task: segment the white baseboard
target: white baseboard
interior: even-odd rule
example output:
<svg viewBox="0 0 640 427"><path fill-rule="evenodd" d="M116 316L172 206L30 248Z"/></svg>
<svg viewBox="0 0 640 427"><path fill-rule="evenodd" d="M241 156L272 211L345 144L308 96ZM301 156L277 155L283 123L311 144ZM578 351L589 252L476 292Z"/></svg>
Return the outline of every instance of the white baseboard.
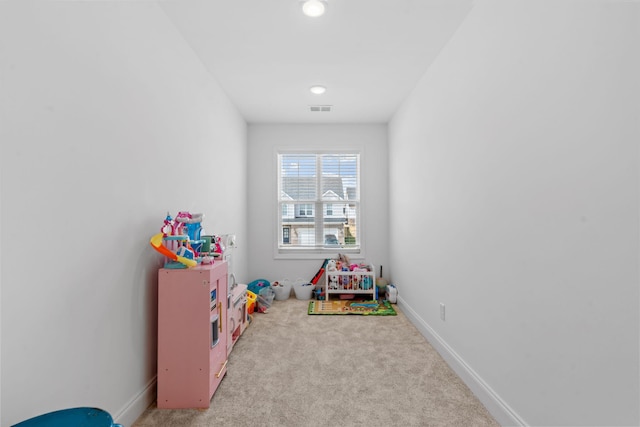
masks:
<svg viewBox="0 0 640 427"><path fill-rule="evenodd" d="M527 424L519 417L517 413L508 406L456 352L400 297L398 297L398 304L403 312L412 323L443 358L475 395L495 419L502 426L527 426Z"/></svg>
<svg viewBox="0 0 640 427"><path fill-rule="evenodd" d="M156 399L157 382L157 378L155 375L145 387L145 388L132 398L121 410L114 414L114 419L115 423L122 424L123 427L131 427L135 422Z"/></svg>

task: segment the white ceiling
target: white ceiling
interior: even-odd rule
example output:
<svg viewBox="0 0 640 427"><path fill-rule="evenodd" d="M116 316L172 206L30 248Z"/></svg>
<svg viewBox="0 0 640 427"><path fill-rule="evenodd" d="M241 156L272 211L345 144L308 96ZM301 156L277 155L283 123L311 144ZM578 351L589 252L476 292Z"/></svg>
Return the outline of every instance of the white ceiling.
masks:
<svg viewBox="0 0 640 427"><path fill-rule="evenodd" d="M473 0L328 0L328 11L323 17L311 18L302 14L299 0L187 0L159 2L163 9L208 69L215 77L249 123L386 123L460 25L472 6ZM332 112L309 112L309 105L333 105ZM312 95L308 88L315 84L327 86L327 92L322 95Z"/></svg>

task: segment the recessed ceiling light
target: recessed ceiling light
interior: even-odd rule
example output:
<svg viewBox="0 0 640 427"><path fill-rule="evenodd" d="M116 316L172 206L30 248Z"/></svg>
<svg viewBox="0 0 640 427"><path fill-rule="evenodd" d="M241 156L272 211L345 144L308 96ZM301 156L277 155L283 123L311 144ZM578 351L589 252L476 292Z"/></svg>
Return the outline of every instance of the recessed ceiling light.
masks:
<svg viewBox="0 0 640 427"><path fill-rule="evenodd" d="M307 0L303 2L302 9L304 14L311 17L318 17L324 14L326 10L327 4L326 0Z"/></svg>
<svg viewBox="0 0 640 427"><path fill-rule="evenodd" d="M314 94L318 95L322 94L326 92L326 87L318 85L317 85L310 87L310 91Z"/></svg>

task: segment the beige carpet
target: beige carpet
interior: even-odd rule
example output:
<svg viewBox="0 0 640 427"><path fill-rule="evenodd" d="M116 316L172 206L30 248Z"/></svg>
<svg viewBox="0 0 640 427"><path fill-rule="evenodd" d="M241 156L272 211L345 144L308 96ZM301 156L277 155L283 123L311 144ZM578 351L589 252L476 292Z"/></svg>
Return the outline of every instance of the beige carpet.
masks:
<svg viewBox="0 0 640 427"><path fill-rule="evenodd" d="M254 321L239 340L229 358L228 371L207 410L190 409L180 410L157 409L153 404L133 426L197 427L212 426L432 426L494 426L498 425L482 405L396 306L398 316L311 316L307 314L308 302L291 299L275 302L266 314L254 314Z"/></svg>

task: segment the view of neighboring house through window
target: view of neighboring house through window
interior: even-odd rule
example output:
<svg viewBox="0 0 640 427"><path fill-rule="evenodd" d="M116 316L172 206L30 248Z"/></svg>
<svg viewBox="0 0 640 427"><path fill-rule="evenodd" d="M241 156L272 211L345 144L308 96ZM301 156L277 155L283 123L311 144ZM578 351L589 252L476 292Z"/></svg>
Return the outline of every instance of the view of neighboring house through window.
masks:
<svg viewBox="0 0 640 427"><path fill-rule="evenodd" d="M290 153L280 152L278 156L278 209L279 249L296 251L344 248L346 252L359 250L360 246L359 232L360 198L359 183L360 157L359 153L320 153L298 152Z"/></svg>

